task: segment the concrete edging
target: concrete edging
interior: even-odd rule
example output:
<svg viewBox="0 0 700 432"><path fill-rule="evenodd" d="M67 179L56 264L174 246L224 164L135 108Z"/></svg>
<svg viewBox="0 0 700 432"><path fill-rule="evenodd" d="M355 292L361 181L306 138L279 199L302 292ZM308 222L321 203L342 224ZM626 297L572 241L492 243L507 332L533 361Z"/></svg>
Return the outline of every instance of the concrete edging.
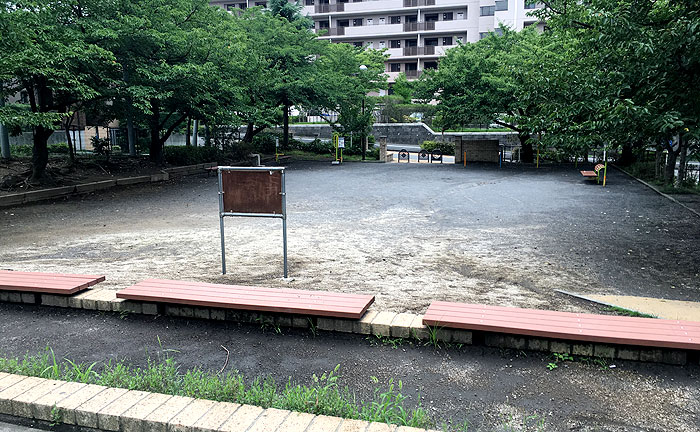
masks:
<svg viewBox="0 0 700 432"><path fill-rule="evenodd" d="M178 175L187 175L203 173L206 169L217 166L216 162L200 164L162 169L160 173L148 175L105 180L62 187L44 189L0 196L0 208L15 206L28 203L58 198L75 194L87 193L111 188L117 186L130 185L144 183L165 181L169 180L171 176Z"/></svg>
<svg viewBox="0 0 700 432"><path fill-rule="evenodd" d="M650 347L619 345L555 339L508 334L447 328L430 328L422 323L423 315L370 310L359 320L291 315L258 313L250 311L131 301L116 298L116 290L95 287L71 296L0 291L0 301L111 312L170 316L177 317L229 321L275 327L297 328L383 337L402 338L465 345L483 345L489 347L569 354L584 357L592 357L683 365L687 363L691 351Z"/></svg>
<svg viewBox="0 0 700 432"><path fill-rule="evenodd" d="M131 390L17 375L0 372L0 414L115 432L219 432L257 431L262 432L324 432L328 431L367 432L436 432L422 429L312 414L254 406Z"/></svg>

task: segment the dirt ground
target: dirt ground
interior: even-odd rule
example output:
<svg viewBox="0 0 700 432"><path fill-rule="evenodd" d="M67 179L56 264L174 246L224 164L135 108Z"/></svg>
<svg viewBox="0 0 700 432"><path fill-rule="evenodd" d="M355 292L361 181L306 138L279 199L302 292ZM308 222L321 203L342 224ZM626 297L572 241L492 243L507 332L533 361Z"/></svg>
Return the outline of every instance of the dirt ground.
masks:
<svg viewBox="0 0 700 432"><path fill-rule="evenodd" d="M272 376L281 385L291 377L296 382L310 384L313 373L319 375L340 364L340 385L349 387L360 400L369 400L375 388L372 377L385 386L390 379L401 380L410 406L416 404L420 395L422 404L434 419L458 425L468 420L468 431L553 431L604 431L608 432L657 431L692 432L700 430L700 367L695 363L683 367L615 360L604 365L568 361L550 372L546 367L551 357L543 353L502 350L476 346L439 350L426 346L402 345L395 347L373 343L362 336L321 332L315 337L307 330L286 330L280 335L271 330L264 332L259 326L222 322L133 315L121 317L117 314L0 303L0 356L21 356L28 352L36 354L51 346L57 357L88 363L119 359L136 366L145 366L148 358L162 355L160 341L182 368L198 367L217 373L225 363L226 355L221 344L231 352L228 370L236 369L248 378Z"/></svg>
<svg viewBox="0 0 700 432"><path fill-rule="evenodd" d="M279 219L226 218L228 275L221 275L216 176L188 177L164 183L122 188L54 202L0 210L0 268L6 269L106 274L103 286L118 289L150 277L351 292L374 293L377 298L375 308L423 313L432 299L576 311L597 309L553 291L557 289L581 293L631 295L700 301L699 218L618 171L611 170L607 188L583 180L572 165L539 168L478 166L371 164L348 163L339 167L325 163L293 162L287 174L290 283L282 281L282 239Z"/></svg>

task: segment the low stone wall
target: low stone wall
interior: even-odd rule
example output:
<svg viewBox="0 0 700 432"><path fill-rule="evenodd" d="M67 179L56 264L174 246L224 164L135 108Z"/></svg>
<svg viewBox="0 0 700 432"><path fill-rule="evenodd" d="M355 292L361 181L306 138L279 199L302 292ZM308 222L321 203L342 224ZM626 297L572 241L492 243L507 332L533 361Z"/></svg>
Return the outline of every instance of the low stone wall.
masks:
<svg viewBox="0 0 700 432"><path fill-rule="evenodd" d="M205 172L205 170L218 165L215 162L201 164L177 167L165 169L158 173L149 175L105 180L75 185L31 191L0 196L0 208L13 206L40 201L58 198L74 194L87 193L119 186L130 185L142 183L166 181L172 176L197 174Z"/></svg>

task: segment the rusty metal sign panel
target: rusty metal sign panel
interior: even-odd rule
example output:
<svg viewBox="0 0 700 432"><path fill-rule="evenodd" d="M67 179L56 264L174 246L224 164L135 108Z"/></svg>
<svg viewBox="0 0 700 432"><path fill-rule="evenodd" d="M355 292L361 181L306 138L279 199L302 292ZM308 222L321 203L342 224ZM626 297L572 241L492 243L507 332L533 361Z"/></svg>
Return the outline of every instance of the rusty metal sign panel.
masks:
<svg viewBox="0 0 700 432"><path fill-rule="evenodd" d="M253 171L225 170L222 174L223 210L227 213L244 213L283 214L282 191L282 172L257 170Z"/></svg>

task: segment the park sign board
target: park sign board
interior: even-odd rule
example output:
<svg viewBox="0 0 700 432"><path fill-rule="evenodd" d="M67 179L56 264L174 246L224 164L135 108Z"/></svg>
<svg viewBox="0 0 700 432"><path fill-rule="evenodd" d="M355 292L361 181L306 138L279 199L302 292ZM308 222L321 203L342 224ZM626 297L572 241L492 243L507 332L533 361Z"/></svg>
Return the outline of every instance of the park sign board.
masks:
<svg viewBox="0 0 700 432"><path fill-rule="evenodd" d="M284 278L288 278L287 259L286 197L285 172L285 167L238 167L218 166L220 234L221 239L222 273L226 274L224 217L262 217L282 219L283 231Z"/></svg>

